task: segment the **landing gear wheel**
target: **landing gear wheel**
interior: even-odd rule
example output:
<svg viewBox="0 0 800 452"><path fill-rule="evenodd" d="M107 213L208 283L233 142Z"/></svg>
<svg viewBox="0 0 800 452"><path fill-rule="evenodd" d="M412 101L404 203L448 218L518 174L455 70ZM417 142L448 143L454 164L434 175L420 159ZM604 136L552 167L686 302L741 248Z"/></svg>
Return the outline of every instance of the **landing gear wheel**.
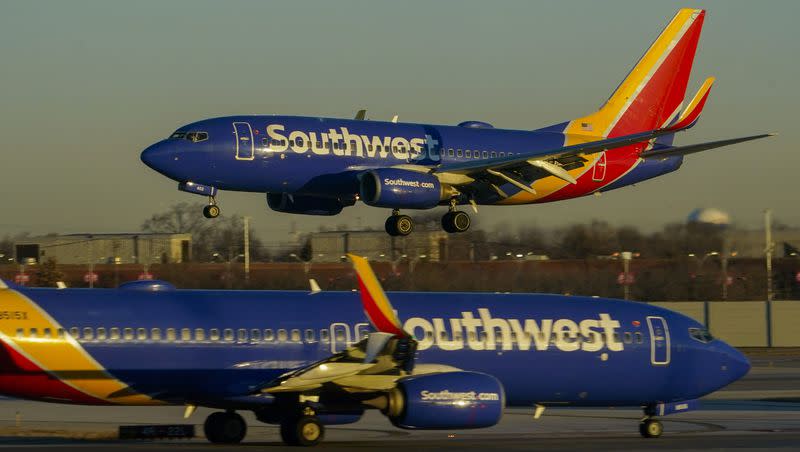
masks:
<svg viewBox="0 0 800 452"><path fill-rule="evenodd" d="M387 233L392 236L407 236L414 230L414 223L412 218L406 215L393 214L393 215L386 219L385 228Z"/></svg>
<svg viewBox="0 0 800 452"><path fill-rule="evenodd" d="M641 422L639 426L639 430L641 435L646 438L657 438L661 436L663 432L663 426L658 420L654 419L646 419Z"/></svg>
<svg viewBox="0 0 800 452"><path fill-rule="evenodd" d="M290 418L282 421L280 431L282 440L288 445L297 446L313 446L318 444L324 437L324 427L315 416L302 415L304 416Z"/></svg>
<svg viewBox="0 0 800 452"><path fill-rule="evenodd" d="M213 443L230 444L236 444L242 441L246 435L247 430L247 426L243 418L238 414L234 412L215 412L208 416L204 425L204 432L208 440Z"/></svg>
<svg viewBox="0 0 800 452"><path fill-rule="evenodd" d="M216 205L208 205L203 208L203 215L207 218L217 218L220 214L220 208Z"/></svg>
<svg viewBox="0 0 800 452"><path fill-rule="evenodd" d="M442 217L441 223L444 230L449 233L458 233L467 231L471 224L471 220L468 214L462 211L450 211Z"/></svg>

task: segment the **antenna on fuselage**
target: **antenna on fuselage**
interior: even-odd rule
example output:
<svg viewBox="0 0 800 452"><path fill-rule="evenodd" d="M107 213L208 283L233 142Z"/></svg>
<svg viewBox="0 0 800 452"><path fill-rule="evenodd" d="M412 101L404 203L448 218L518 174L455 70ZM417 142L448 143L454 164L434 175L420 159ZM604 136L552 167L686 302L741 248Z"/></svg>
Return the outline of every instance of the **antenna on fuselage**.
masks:
<svg viewBox="0 0 800 452"><path fill-rule="evenodd" d="M357 112L354 119L357 120L365 120L366 114L366 109L361 109L357 111Z"/></svg>
<svg viewBox="0 0 800 452"><path fill-rule="evenodd" d="M322 291L319 285L315 279L311 278L309 281L310 289L310 293L311 295L319 293Z"/></svg>

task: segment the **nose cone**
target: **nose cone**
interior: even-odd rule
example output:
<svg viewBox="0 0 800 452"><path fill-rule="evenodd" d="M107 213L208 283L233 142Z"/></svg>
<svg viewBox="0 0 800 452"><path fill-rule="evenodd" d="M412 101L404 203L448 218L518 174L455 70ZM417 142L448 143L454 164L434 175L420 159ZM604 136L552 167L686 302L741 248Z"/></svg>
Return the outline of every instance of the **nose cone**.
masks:
<svg viewBox="0 0 800 452"><path fill-rule="evenodd" d="M725 361L727 361L727 370L730 379L728 384L732 383L743 377L749 372L751 365L747 357L738 350L731 346L723 342L722 347L722 351L725 356Z"/></svg>
<svg viewBox="0 0 800 452"><path fill-rule="evenodd" d="M175 156L171 146L163 141L161 141L148 147L142 152L140 157L143 163L152 169L168 177L172 177L169 173L169 169Z"/></svg>

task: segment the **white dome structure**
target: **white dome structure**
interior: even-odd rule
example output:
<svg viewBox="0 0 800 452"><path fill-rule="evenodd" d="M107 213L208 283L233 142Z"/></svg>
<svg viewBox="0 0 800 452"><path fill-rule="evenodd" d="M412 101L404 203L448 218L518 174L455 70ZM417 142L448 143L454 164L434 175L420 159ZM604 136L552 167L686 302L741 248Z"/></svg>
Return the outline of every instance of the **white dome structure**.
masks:
<svg viewBox="0 0 800 452"><path fill-rule="evenodd" d="M690 223L698 223L714 225L724 227L729 226L731 222L731 219L729 214L717 208L698 208L690 213L687 220Z"/></svg>

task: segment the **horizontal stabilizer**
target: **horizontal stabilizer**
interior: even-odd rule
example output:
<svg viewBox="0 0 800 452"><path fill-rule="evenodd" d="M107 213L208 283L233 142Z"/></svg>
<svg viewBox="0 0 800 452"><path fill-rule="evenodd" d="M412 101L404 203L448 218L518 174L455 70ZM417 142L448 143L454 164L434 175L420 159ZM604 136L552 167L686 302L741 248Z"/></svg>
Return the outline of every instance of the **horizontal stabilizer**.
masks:
<svg viewBox="0 0 800 452"><path fill-rule="evenodd" d="M650 151L642 153L640 157L645 159L660 158L664 158L676 156L681 156L721 147L763 138L776 135L773 133L769 133L743 137L702 143L659 150Z"/></svg>
<svg viewBox="0 0 800 452"><path fill-rule="evenodd" d="M676 123L668 128L672 130L684 130L692 127L697 122L706 102L715 78L711 77L706 80L685 109L684 110Z"/></svg>

